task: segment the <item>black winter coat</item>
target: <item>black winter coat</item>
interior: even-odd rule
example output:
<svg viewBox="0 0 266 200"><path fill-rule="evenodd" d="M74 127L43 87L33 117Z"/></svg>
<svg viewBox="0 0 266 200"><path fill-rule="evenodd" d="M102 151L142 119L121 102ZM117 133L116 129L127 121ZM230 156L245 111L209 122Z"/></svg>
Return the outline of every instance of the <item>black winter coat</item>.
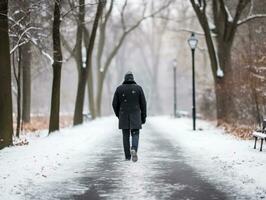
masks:
<svg viewBox="0 0 266 200"><path fill-rule="evenodd" d="M118 87L115 92L112 105L116 116L119 118L119 129L141 129L146 120L146 101L144 93L141 87L142 86L137 85L135 81L124 81L123 84Z"/></svg>

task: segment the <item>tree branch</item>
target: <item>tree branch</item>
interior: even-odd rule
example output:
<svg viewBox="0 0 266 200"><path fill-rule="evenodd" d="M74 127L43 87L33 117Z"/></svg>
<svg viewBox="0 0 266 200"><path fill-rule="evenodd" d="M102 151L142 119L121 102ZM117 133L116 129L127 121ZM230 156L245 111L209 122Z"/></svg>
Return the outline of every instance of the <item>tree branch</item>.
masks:
<svg viewBox="0 0 266 200"><path fill-rule="evenodd" d="M235 35L238 24L238 22L240 18L243 11L249 2L251 0L239 0L236 10L236 12L232 23L230 23L230 28L228 32L227 33L227 37L229 40L233 40L234 36Z"/></svg>
<svg viewBox="0 0 266 200"><path fill-rule="evenodd" d="M237 24L237 26L243 25L243 24L253 20L255 19L262 18L266 18L266 14L255 14L257 15L253 15L249 16L246 18L242 20L239 20Z"/></svg>
<svg viewBox="0 0 266 200"><path fill-rule="evenodd" d="M195 0L190 0L190 1L195 12L198 18L200 24L205 34L205 38L206 44L208 48L208 51L210 59L212 72L214 78L216 81L215 76L216 78L216 72L218 68L219 64L217 59L216 52L210 29L206 13L202 10L200 8L195 2Z"/></svg>
<svg viewBox="0 0 266 200"><path fill-rule="evenodd" d="M102 73L103 71L104 75L108 69L108 67L110 64L112 60L118 51L129 33L130 33L138 27L145 19L156 16L159 13L170 6L172 2L172 0L170 0L165 5L161 7L157 10L150 14L146 16L145 17L146 5L145 5L143 10L142 13L142 18L129 28L127 29L125 25L124 19L121 19L122 26L124 31L116 46L113 49L106 61L101 70ZM126 3L125 3L122 10L121 14L121 18L124 18L124 12L126 8Z"/></svg>
<svg viewBox="0 0 266 200"><path fill-rule="evenodd" d="M250 1L248 0L239 0L236 10L236 12L235 16L233 20L233 25L236 26L244 9L248 3Z"/></svg>
<svg viewBox="0 0 266 200"><path fill-rule="evenodd" d="M233 21L232 15L231 14L224 2L224 0L219 0L220 4L221 11L222 11L227 22Z"/></svg>

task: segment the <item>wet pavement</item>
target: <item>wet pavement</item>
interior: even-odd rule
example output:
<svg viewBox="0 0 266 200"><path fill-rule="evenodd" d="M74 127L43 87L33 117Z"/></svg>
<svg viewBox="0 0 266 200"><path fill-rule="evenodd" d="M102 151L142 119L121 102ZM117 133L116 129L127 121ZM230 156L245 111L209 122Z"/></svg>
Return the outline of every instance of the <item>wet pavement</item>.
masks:
<svg viewBox="0 0 266 200"><path fill-rule="evenodd" d="M221 199L228 199L227 195L218 190L212 185L201 178L194 170L194 169L184 163L184 158L181 151L176 147L173 146L168 140L158 133L151 129L151 127L143 131L140 136L139 161L136 163L125 161L121 161L122 157L121 138L118 138L113 141L108 151L108 147L104 157L97 166L95 171L85 171L84 174L90 175L82 178L78 181L82 184L89 186L89 189L83 194L70 197L77 200L88 199L98 200L103 199L178 199L183 200L194 199L202 200Z"/></svg>
<svg viewBox="0 0 266 200"><path fill-rule="evenodd" d="M88 156L88 160L84 162L84 168L79 172L80 176L72 180L52 184L48 187L41 189L28 199L59 199L90 200L117 200L121 199L152 200L162 200L166 199L181 200L213 200L218 199L222 200L229 199L236 199L231 196L217 189L218 186L210 183L205 179L193 168L185 163L185 159L182 150L177 146L173 146L171 142L161 134L152 129L150 126L146 126L144 130L141 131L139 149L139 160L136 164L130 161L124 161L122 145L122 135L117 133L101 144L95 146L100 148L95 150L94 156ZM42 193L42 198L36 198L37 193Z"/></svg>

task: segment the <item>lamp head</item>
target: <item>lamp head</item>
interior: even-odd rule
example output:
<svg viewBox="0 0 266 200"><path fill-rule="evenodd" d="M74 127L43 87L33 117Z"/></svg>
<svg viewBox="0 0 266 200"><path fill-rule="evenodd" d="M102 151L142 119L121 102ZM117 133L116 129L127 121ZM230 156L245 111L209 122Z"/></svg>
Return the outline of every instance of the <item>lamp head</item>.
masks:
<svg viewBox="0 0 266 200"><path fill-rule="evenodd" d="M195 36L195 34L196 33L192 32L190 38L188 40L189 45L192 50L195 50L197 46L198 42L198 40Z"/></svg>

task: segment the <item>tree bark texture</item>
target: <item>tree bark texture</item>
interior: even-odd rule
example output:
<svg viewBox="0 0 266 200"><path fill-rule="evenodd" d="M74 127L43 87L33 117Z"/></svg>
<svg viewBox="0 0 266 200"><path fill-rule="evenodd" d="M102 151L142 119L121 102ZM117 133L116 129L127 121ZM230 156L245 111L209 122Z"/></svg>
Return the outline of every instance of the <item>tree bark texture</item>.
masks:
<svg viewBox="0 0 266 200"><path fill-rule="evenodd" d="M21 47L22 51L22 58L21 62L22 68L22 118L23 122L28 123L30 122L31 108L31 64L30 66L31 60L31 46L29 42Z"/></svg>
<svg viewBox="0 0 266 200"><path fill-rule="evenodd" d="M98 72L98 81L97 96L96 103L97 101L97 116L100 117L101 117L102 113L102 99L103 89L105 77L106 70L105 72Z"/></svg>
<svg viewBox="0 0 266 200"><path fill-rule="evenodd" d="M60 25L61 21L60 16L61 0L57 0L56 2L55 0L54 11L53 32L53 50L54 54L53 71L53 75L52 94L51 103L50 118L49 129L49 133L59 130L60 122L60 93L61 77L62 57L61 45L60 34Z"/></svg>
<svg viewBox="0 0 266 200"><path fill-rule="evenodd" d="M16 80L17 84L17 122L16 133L16 137L19 137L20 136L21 122L21 70L22 72L21 60L22 56L21 55L21 47L19 47L18 50L18 57L17 74Z"/></svg>
<svg viewBox="0 0 266 200"><path fill-rule="evenodd" d="M0 61L0 149L1 149L12 144L13 129L12 106L11 81L11 69L10 56L8 26L8 20L7 16L8 12L8 0L1 0L0 5Z"/></svg>
<svg viewBox="0 0 266 200"><path fill-rule="evenodd" d="M74 121L73 120L74 125L77 125L82 123L83 121L83 111L84 101L85 93L87 74L85 68L82 68L80 71L78 81L78 89L77 93L75 106Z"/></svg>
<svg viewBox="0 0 266 200"><path fill-rule="evenodd" d="M77 88L85 86L86 83L84 75L84 71L82 57L82 51L83 45L82 47L82 42L84 35L84 28L85 8L85 0L79 0L79 10L77 30L76 37L76 45L74 50L75 52L75 58L77 66L78 72L78 86ZM77 94L75 105L74 120L73 118L74 125L79 124L75 122L79 122L82 121L82 117L83 108L84 107L80 106L84 104L84 97L82 97L82 94ZM83 82L85 81L85 83L83 86Z"/></svg>
<svg viewBox="0 0 266 200"><path fill-rule="evenodd" d="M88 91L89 107L92 118L93 119L95 119L97 115L96 112L94 97L94 90L93 73L92 66L89 70L88 79Z"/></svg>
<svg viewBox="0 0 266 200"><path fill-rule="evenodd" d="M29 42L21 46L21 57L22 77L22 120L25 124L30 122L31 108L31 56L31 43ZM23 21L25 25L26 24L30 22L30 18L31 14L30 10L31 2L28 0L22 0L20 4L22 7L24 13L22 17L23 17Z"/></svg>

